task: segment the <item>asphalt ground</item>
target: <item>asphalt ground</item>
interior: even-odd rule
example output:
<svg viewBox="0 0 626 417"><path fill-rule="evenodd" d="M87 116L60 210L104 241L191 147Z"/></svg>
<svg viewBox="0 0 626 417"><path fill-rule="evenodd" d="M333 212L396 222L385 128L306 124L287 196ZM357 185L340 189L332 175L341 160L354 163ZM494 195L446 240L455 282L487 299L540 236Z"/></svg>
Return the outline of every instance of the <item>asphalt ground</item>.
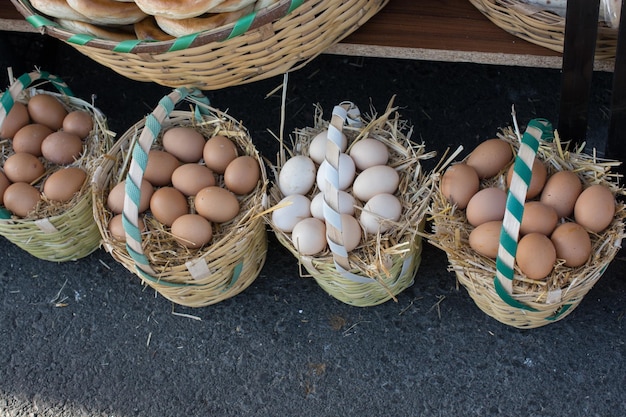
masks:
<svg viewBox="0 0 626 417"><path fill-rule="evenodd" d="M157 416L436 416L620 417L626 415L626 334L625 330L626 294L625 260L623 250L577 308L563 320L529 331L503 325L480 311L447 268L446 254L425 242L414 284L394 300L375 307L352 307L328 296L312 278L300 277L297 262L270 234L267 261L258 278L243 293L207 308L189 308L175 305L148 288L102 249L76 262L52 263L35 258L3 238L0 243L0 416L104 417ZM415 127L414 138L439 153L462 144L469 149L511 123L512 104L521 122L537 117L558 121L560 70L323 55L289 77L285 132L312 125L315 103L329 113L342 100L351 100L362 108L384 109L393 95L403 117ZM37 67L62 77L79 98L95 97L95 104L107 115L109 127L120 135L149 112L171 88L128 80L55 40L35 35L0 33L0 74L11 66L16 76ZM243 120L261 153L274 161L278 145L271 132L280 132L280 94L272 93L282 82L282 76L255 83L206 93L213 105ZM587 147L601 147L607 132L611 74L594 73Z"/></svg>

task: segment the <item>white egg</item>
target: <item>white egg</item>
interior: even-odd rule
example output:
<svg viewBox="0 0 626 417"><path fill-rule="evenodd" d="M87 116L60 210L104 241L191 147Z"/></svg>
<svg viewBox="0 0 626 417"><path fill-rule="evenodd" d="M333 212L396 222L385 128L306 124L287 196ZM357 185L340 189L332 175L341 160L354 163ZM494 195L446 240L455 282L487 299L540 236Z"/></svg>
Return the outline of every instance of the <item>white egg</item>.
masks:
<svg viewBox="0 0 626 417"><path fill-rule="evenodd" d="M356 202L355 198L349 193L344 191L338 191L338 195L339 211L340 213L353 215L355 210L354 209ZM311 201L311 215L316 218L324 220L324 198L323 193L317 193Z"/></svg>
<svg viewBox="0 0 626 417"><path fill-rule="evenodd" d="M300 194L304 195L308 193L314 184L316 177L316 169L315 164L311 158L301 155L297 155L287 160L279 172L278 185L281 192L284 196L295 194Z"/></svg>
<svg viewBox="0 0 626 417"><path fill-rule="evenodd" d="M353 159L358 170L362 171L370 167L377 165L386 165L389 159L389 151L386 145L382 142L373 138L365 138L353 144L350 150L349 154Z"/></svg>
<svg viewBox="0 0 626 417"><path fill-rule="evenodd" d="M374 196L367 201L359 218L361 224L367 233L375 234L379 232L384 233L393 225L392 222L398 221L401 215L402 209L402 205L398 198L390 194L383 193Z"/></svg>
<svg viewBox="0 0 626 417"><path fill-rule="evenodd" d="M284 232L291 232L296 224L301 220L311 216L310 209L310 200L305 196L298 194L293 194L283 198L277 205L279 207L272 211L272 224L278 229Z"/></svg>
<svg viewBox="0 0 626 417"><path fill-rule="evenodd" d="M312 160L319 165L324 161L325 157L326 146L327 136L328 130L323 130L313 138L309 145L309 155ZM342 153L347 149L347 139L344 133L342 131L342 140L340 148Z"/></svg>
<svg viewBox="0 0 626 417"><path fill-rule="evenodd" d="M326 234L326 227L324 222L316 218L310 217L301 220L294 226L291 237L294 246L301 255L313 255L323 251L327 247Z"/></svg>
<svg viewBox="0 0 626 417"><path fill-rule="evenodd" d="M338 177L338 190L345 190L351 186L354 180L356 173L356 169L354 162L350 156L344 153L341 153L339 158ZM318 169L316 179L318 188L321 190L325 190L327 171L332 166L325 160Z"/></svg>
<svg viewBox="0 0 626 417"><path fill-rule="evenodd" d="M385 193L390 194L394 194L398 187L399 183L399 173L393 168L386 165L376 165L363 171L355 178L352 190L354 196L362 201L367 201L375 195Z"/></svg>

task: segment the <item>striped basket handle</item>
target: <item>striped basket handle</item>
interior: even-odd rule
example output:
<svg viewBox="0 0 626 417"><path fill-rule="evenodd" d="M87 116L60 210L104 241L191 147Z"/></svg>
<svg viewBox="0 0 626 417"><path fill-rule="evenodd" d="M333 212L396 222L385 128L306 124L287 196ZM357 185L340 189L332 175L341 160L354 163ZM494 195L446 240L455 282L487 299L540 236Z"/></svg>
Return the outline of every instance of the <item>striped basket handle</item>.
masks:
<svg viewBox="0 0 626 417"><path fill-rule="evenodd" d="M494 279L495 290L502 300L511 306L530 311L537 311L532 307L520 302L513 297L513 286L515 258L517 250L520 224L522 219L527 192L532 176L532 167L541 141L550 141L554 138L552 124L544 119L531 119L521 139L519 150L514 162L513 175L507 196L505 213L501 230L499 245L496 261L496 275Z"/></svg>
<svg viewBox="0 0 626 417"><path fill-rule="evenodd" d="M122 221L126 236L126 247L129 254L133 259L141 275L150 280L155 280L156 274L143 250L141 234L139 227L139 204L141 197L141 185L148 160L148 154L152 145L159 135L163 123L178 103L185 99L198 103L204 104L207 106L196 106L195 116L198 120L205 114L209 113L208 107L209 101L200 90L181 87L176 89L161 99L156 107L146 118L144 128L132 150L132 157L126 179L124 204Z"/></svg>

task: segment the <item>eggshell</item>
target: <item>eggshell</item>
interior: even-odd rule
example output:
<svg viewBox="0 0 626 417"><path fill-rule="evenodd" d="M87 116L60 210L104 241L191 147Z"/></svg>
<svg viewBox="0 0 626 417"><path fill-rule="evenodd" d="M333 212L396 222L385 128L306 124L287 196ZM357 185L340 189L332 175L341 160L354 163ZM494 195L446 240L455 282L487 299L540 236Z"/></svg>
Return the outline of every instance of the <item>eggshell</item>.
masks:
<svg viewBox="0 0 626 417"><path fill-rule="evenodd" d="M180 166L180 161L173 155L166 151L153 149L149 151L148 160L144 173L144 178L156 187L169 185L172 181L172 175L175 169Z"/></svg>
<svg viewBox="0 0 626 417"><path fill-rule="evenodd" d="M591 239L584 227L574 222L566 222L557 226L550 237L551 240L556 249L557 258L565 260L564 265L570 267L577 267L586 263L591 253Z"/></svg>
<svg viewBox="0 0 626 417"><path fill-rule="evenodd" d="M339 157L338 176L338 190L347 190L353 183L355 181L356 169L354 162L350 156L342 152ZM330 173L326 171L332 168L328 161L324 160L317 170L316 179L318 188L323 191L325 189Z"/></svg>
<svg viewBox="0 0 626 417"><path fill-rule="evenodd" d="M470 200L466 209L466 214L468 222L475 227L483 223L490 221L503 219L506 208L507 193L501 189L493 187L489 187L479 190Z"/></svg>
<svg viewBox="0 0 626 417"><path fill-rule="evenodd" d="M276 204L276 208L272 211L272 223L274 227L284 232L288 233L292 231L294 226L303 218L311 217L310 206L310 201L306 196L299 194L292 194L285 197Z"/></svg>
<svg viewBox="0 0 626 417"><path fill-rule="evenodd" d="M68 113L63 120L62 127L63 131L76 134L78 136L82 139L87 138L92 130L94 125L92 115L88 111L82 110L73 110Z"/></svg>
<svg viewBox="0 0 626 417"><path fill-rule="evenodd" d="M311 141L308 148L309 156L317 165L321 165L325 158L326 149L327 137L328 130L323 130L316 135ZM347 148L348 144L346 135L342 131L341 135L341 139L340 148L341 152L345 152Z"/></svg>
<svg viewBox="0 0 626 417"><path fill-rule="evenodd" d="M54 131L61 129L63 125L63 119L67 116L68 112L58 99L57 99L51 95L41 93L30 98L27 105L28 112L32 121L36 123L44 124Z"/></svg>
<svg viewBox="0 0 626 417"><path fill-rule="evenodd" d="M194 128L179 126L170 128L163 133L162 139L162 143L165 150L173 155L181 161L186 162L197 162L203 157L203 151L206 141L203 135Z"/></svg>
<svg viewBox="0 0 626 417"><path fill-rule="evenodd" d="M13 138L12 144L14 152L26 152L36 156L42 156L41 148L43 140L53 132L50 128L42 124L32 123L26 125L16 132Z"/></svg>
<svg viewBox="0 0 626 417"><path fill-rule="evenodd" d="M373 138L365 138L354 143L349 150L349 154L354 161L356 168L361 171L376 165L386 165L389 159L389 151L386 145L382 142Z"/></svg>
<svg viewBox="0 0 626 417"><path fill-rule="evenodd" d="M80 137L72 133L61 131L55 131L44 139L41 146L42 155L49 161L56 164L63 165L70 164L80 157L83 147L83 143Z"/></svg>
<svg viewBox="0 0 626 417"><path fill-rule="evenodd" d="M349 193L344 191L338 191L338 208L340 213L346 214L353 215L355 211L354 206L356 205L356 201L354 197ZM321 220L325 220L324 217L324 197L323 193L317 193L311 201L310 210L312 216Z"/></svg>
<svg viewBox="0 0 626 417"><path fill-rule="evenodd" d="M31 183L40 177L45 173L45 169L40 159L31 154L23 152L13 154L6 159L3 166L5 175L12 182L22 182Z"/></svg>
<svg viewBox="0 0 626 417"><path fill-rule="evenodd" d="M5 207L14 214L20 217L27 217L28 214L35 209L38 203L41 199L40 192L33 186L24 182L17 182L8 186L3 195L3 202Z"/></svg>
<svg viewBox="0 0 626 417"><path fill-rule="evenodd" d="M225 189L218 186L210 186L204 188L197 193L195 197L195 208L197 212L208 220L215 223L223 223L231 220L236 217L240 209L239 202L233 193Z"/></svg>
<svg viewBox="0 0 626 417"><path fill-rule="evenodd" d="M291 238L295 248L296 248L301 255L314 255L324 250L327 246L326 235L326 227L324 222L316 218L309 217L301 220L293 227Z"/></svg>
<svg viewBox="0 0 626 417"><path fill-rule="evenodd" d="M0 205L4 205L3 199L4 193L8 187L11 183L8 179L4 173L4 172L0 171Z"/></svg>
<svg viewBox="0 0 626 417"><path fill-rule="evenodd" d="M554 208L560 218L571 216L573 214L575 203L583 188L582 183L578 176L574 172L568 171L560 171L551 175L548 179L541 193L540 200L541 202Z"/></svg>
<svg viewBox="0 0 626 417"><path fill-rule="evenodd" d="M236 158L228 164L224 173L224 183L227 188L234 193L240 195L244 195L249 193L255 189L259 181L261 172L260 170L259 163L253 156L244 155Z"/></svg>
<svg viewBox="0 0 626 417"><path fill-rule="evenodd" d="M112 188L107 197L107 208L114 213L118 214L122 213L124 205L126 180L124 180L117 184ZM138 209L138 212L141 213L145 211L149 208L150 200L154 191L154 187L147 180L143 179L140 188L140 201Z"/></svg>
<svg viewBox="0 0 626 417"><path fill-rule="evenodd" d="M382 193L374 196L367 201L360 215L359 220L366 232L373 234L387 232L393 225L393 223L399 221L402 211L402 204L398 198L391 194Z"/></svg>
<svg viewBox="0 0 626 417"><path fill-rule="evenodd" d="M526 197L527 200L533 199L539 195L545 185L547 178L547 169L544 163L539 159L535 159L533 163L531 180L527 190ZM507 173L507 187L511 188L510 187L512 181L514 170L514 164L511 165Z"/></svg>
<svg viewBox="0 0 626 417"><path fill-rule="evenodd" d="M316 177L316 166L312 159L303 155L295 155L287 160L280 170L278 177L278 186L283 196L295 194L300 194L304 195L308 193L315 183Z"/></svg>
<svg viewBox="0 0 626 417"><path fill-rule="evenodd" d="M150 210L155 219L164 225L169 226L179 217L189 212L189 207L187 199L180 191L172 187L160 187L155 190L150 199Z"/></svg>
<svg viewBox="0 0 626 417"><path fill-rule="evenodd" d="M502 139L494 138L485 141L479 144L470 154L465 161L466 165L473 167L480 179L491 178L503 170L513 157L513 152L510 144Z"/></svg>
<svg viewBox="0 0 626 417"><path fill-rule="evenodd" d="M186 247L192 249L198 249L210 242L212 238L212 226L210 222L199 214L184 214L176 219L171 226L171 232L177 242Z"/></svg>
<svg viewBox="0 0 626 417"><path fill-rule="evenodd" d="M530 233L519 239L516 257L516 262L522 273L531 279L538 280L546 278L551 272L554 266L557 256L556 250L550 238L540 233Z"/></svg>
<svg viewBox="0 0 626 417"><path fill-rule="evenodd" d="M343 245L346 251L349 252L357 248L360 243L361 238L362 234L362 230L360 225L356 218L350 215L346 214L341 214L340 216L341 220ZM327 239L329 238L336 243L340 243L338 239L334 239L330 231L327 227Z"/></svg>
<svg viewBox="0 0 626 417"><path fill-rule="evenodd" d="M50 175L45 181L43 187L43 193L47 199L59 202L65 202L71 200L76 193L80 191L87 177L87 173L80 167L68 167L66 168L61 168Z"/></svg>
<svg viewBox="0 0 626 417"><path fill-rule="evenodd" d="M393 168L387 165L378 165L366 169L359 174L355 178L352 190L355 197L360 200L365 202L377 194L394 194L398 187L400 179L398 172Z"/></svg>
<svg viewBox="0 0 626 417"><path fill-rule="evenodd" d="M494 259L497 257L500 235L502 227L502 220L498 221L492 221L481 224L472 230L469 235L469 244L472 249L482 255Z"/></svg>
<svg viewBox="0 0 626 417"><path fill-rule="evenodd" d="M187 163L180 166L173 171L171 179L173 186L187 196L194 196L203 188L216 185L216 180L213 172L207 166L194 163Z"/></svg>
<svg viewBox="0 0 626 417"><path fill-rule="evenodd" d="M582 191L576 201L574 209L574 218L577 223L595 233L599 233L606 229L611 223L614 217L616 208L615 198L609 188L600 184L594 184Z"/></svg>
<svg viewBox="0 0 626 417"><path fill-rule="evenodd" d="M203 148L203 156L206 166L218 174L223 174L228 164L238 156L238 151L236 146L228 137L221 135L217 135L210 138L205 144Z"/></svg>
<svg viewBox="0 0 626 417"><path fill-rule="evenodd" d="M118 214L113 216L109 222L108 227L109 232L112 238L121 242L126 242L126 235L123 224L123 214ZM144 220L141 215L138 219L139 228L142 233L146 231L146 226Z"/></svg>
<svg viewBox="0 0 626 417"><path fill-rule="evenodd" d="M0 123L0 138L11 139L14 137L15 133L23 127L30 123L30 117L26 106L19 102L14 102L14 104L2 123Z"/></svg>
<svg viewBox="0 0 626 417"><path fill-rule="evenodd" d="M465 209L472 196L477 193L480 187L480 180L474 168L462 163L457 163L447 168L441 178L440 189L442 193L450 203L455 204L460 209Z"/></svg>
<svg viewBox="0 0 626 417"><path fill-rule="evenodd" d="M523 235L534 232L541 233L547 236L549 236L555 228L558 222L558 216L553 207L544 204L539 201L529 201L524 204L524 210L519 231L521 235Z"/></svg>

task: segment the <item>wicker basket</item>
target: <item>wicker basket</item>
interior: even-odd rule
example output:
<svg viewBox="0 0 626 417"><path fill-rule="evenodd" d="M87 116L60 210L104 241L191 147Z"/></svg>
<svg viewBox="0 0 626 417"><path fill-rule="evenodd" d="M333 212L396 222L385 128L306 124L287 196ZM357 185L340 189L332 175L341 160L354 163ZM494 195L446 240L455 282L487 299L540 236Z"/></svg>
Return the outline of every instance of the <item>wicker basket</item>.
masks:
<svg viewBox="0 0 626 417"><path fill-rule="evenodd" d="M437 190L433 195L431 211L433 222L433 233L429 239L433 244L446 252L449 263L449 270L455 273L457 278L481 310L504 324L519 328L535 328L561 320L573 311L601 276L618 252L624 235L624 221L626 209L618 198L614 219L605 231L598 233L589 232L592 245L591 257L580 267L567 267L558 258L550 275L543 280L531 280L521 272L515 261L519 224L523 211L509 209L523 204L527 188L520 188L521 179L515 175L508 193L507 209L500 237L500 246L497 259L482 256L469 247L468 238L473 228L468 222L464 211L450 204L441 191L437 180ZM511 128L506 128L497 136L510 143L516 151L515 168L524 154L524 166L530 167L535 157L544 162L549 176L558 171L570 170L576 173L585 187L594 184L602 184L608 187L616 197L625 192L618 184L617 176L609 171L620 163L614 161L604 160L582 153L580 149L568 149L571 143L562 143L555 132L553 141L540 139L528 141L528 129L522 137ZM505 180L509 165L494 178L481 180L481 188L487 186L501 186ZM544 132L552 136L550 123ZM531 183L529 174L526 184ZM533 143L534 149L527 143ZM525 146L525 152L519 151Z"/></svg>
<svg viewBox="0 0 626 417"><path fill-rule="evenodd" d="M562 53L563 49L565 33L565 18L551 11L542 9L519 0L470 0L470 2L490 20L499 27L506 31L527 41L547 48L554 51ZM617 30L601 21L598 28L598 35L595 54L597 59L610 59L615 58L617 39Z"/></svg>
<svg viewBox="0 0 626 417"><path fill-rule="evenodd" d="M151 114L130 128L117 142L110 152L103 156L94 175L93 212L102 236L104 247L117 261L166 298L178 304L191 307L201 307L217 303L240 293L256 279L265 262L267 249L267 237L265 223L261 213L267 182L263 163L252 143L248 131L232 117L209 106L200 91L179 88L163 98ZM138 227L138 203L141 197L141 189L134 190L128 184L139 184L142 180L149 149L162 149L162 136L160 132L176 126L193 127L207 138L220 133L231 139L237 147L240 155L249 155L260 161L261 179L251 193L238 197L241 209L238 215L227 223L213 224L213 236L210 244L198 249L187 249L175 242L168 228L161 224L147 212L144 218L147 230L141 234ZM114 238L107 227L113 215L105 205L109 191L125 178L127 186L124 207L126 243ZM174 110L174 106L185 99L194 103L195 111L184 111ZM223 177L219 176L218 185L223 185Z"/></svg>
<svg viewBox="0 0 626 417"><path fill-rule="evenodd" d="M70 201L63 203L56 203L41 201L35 210L24 219L13 215L3 207L0 208L0 234L35 257L45 260L59 262L76 260L84 257L96 250L100 243L100 234L93 217L90 181L85 181L81 189ZM0 108L0 127L16 101L26 104L33 94L48 94L60 100L67 111L82 110L90 113L94 122L94 128L84 142L82 156L68 166L80 167L85 170L89 178L94 168L93 164L103 153L109 150L113 142L113 134L108 130L105 117L97 108L81 99L74 97L70 89L60 78L42 71L36 71L23 75L13 82L7 91L2 96L2 108ZM45 174L33 184L39 188L58 166L44 160ZM3 142L1 160L3 166L7 158L14 153L8 140ZM60 93L44 90L43 85L53 85Z"/></svg>
<svg viewBox="0 0 626 417"><path fill-rule="evenodd" d="M272 214L284 197L277 183L270 189L269 198L271 208L265 219L274 231L280 243L289 250L305 269L328 294L347 304L361 307L374 306L393 299L412 284L421 260L422 241L421 236L424 225L424 215L430 202L431 184L423 174L420 161L433 156L424 152L424 146L412 143L405 121L400 120L391 103L385 113L363 125L359 110L351 103L343 103L334 109L331 123L325 121L318 106L314 127L296 130L291 149L286 149L281 139L281 152L276 165L272 166L276 180L287 160L285 151L292 155L308 155L309 145L320 132L328 130L325 161L337 169L337 156L340 149L336 146L343 131L350 146L367 137L376 139L387 145L390 155L388 164L399 173L400 183L396 194L402 204L402 215L386 232L364 234L357 248L347 253L343 244L343 225L332 220L338 215L337 207L333 207L337 191L335 187L326 187L323 198L329 205L324 207L327 247L323 251L311 256L301 254L292 241L292 235L276 227L272 220ZM311 200L320 190L315 184L305 196ZM355 217L363 210L363 203L356 200ZM332 176L333 169L326 169L326 174ZM336 179L328 178L329 183L336 183Z"/></svg>
<svg viewBox="0 0 626 417"><path fill-rule="evenodd" d="M234 23L209 31L168 41L154 42L127 41L119 43L74 33L61 28L52 21L38 14L27 0L11 0L30 23L44 33L66 42L88 57L128 78L139 81L152 82L171 87L196 87L202 90L215 90L265 79L301 68L324 51L357 29L378 12L389 0L352 0L348 1L320 0L282 0Z"/></svg>

